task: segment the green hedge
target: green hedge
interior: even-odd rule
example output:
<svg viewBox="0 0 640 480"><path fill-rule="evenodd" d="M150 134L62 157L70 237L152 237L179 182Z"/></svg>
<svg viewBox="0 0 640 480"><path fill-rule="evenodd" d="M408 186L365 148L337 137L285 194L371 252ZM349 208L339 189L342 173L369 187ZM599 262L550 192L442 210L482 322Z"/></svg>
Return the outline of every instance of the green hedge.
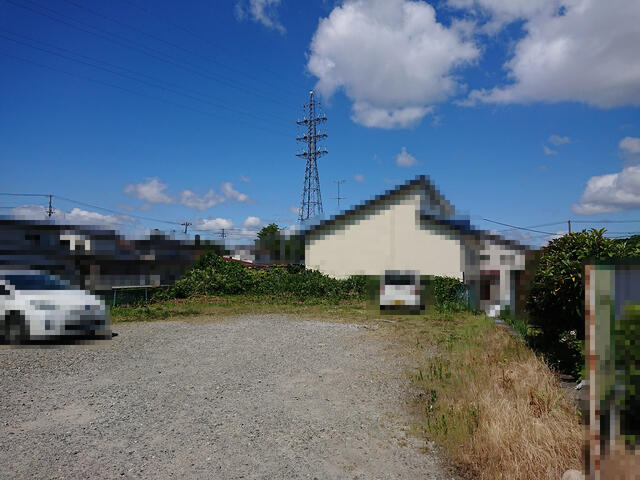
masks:
<svg viewBox="0 0 640 480"><path fill-rule="evenodd" d="M544 354L548 363L562 371L578 375L584 364L585 312L585 292L584 273L585 265L601 262L608 264L623 260L640 257L640 244L636 238L624 239L611 239L604 236L606 229L592 229L565 235L553 240L541 252L532 283L529 289L526 307L530 323L539 330L528 342L537 351Z"/></svg>
<svg viewBox="0 0 640 480"><path fill-rule="evenodd" d="M462 311L467 309L467 302L465 301L466 287L464 283L459 279L454 277L439 276L435 276L429 279L430 285L430 289L433 295L433 299L436 309L443 311Z"/></svg>
<svg viewBox="0 0 640 480"><path fill-rule="evenodd" d="M346 279L335 279L314 270L307 270L299 266L272 266L266 269L253 269L236 262L225 260L217 255L209 253L203 256L173 287L156 295L153 299L186 298L206 295L245 294L291 297L299 300L318 299L333 301L352 299L362 300L366 297L367 281L366 276L352 276Z"/></svg>

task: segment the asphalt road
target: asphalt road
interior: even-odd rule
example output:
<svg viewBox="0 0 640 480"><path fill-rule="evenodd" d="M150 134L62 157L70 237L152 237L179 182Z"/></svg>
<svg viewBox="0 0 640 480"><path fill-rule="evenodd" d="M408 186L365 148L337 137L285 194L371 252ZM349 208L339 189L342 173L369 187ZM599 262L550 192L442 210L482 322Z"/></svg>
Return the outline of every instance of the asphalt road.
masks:
<svg viewBox="0 0 640 480"><path fill-rule="evenodd" d="M406 377L406 361L394 353L379 332L359 325L294 319L276 315L261 315L218 321L157 322L115 325L118 336L100 345L84 345L47 349L0 349L0 470L2 478L256 478L441 479L450 478L434 453L426 453L423 442L407 434L409 386Z"/></svg>

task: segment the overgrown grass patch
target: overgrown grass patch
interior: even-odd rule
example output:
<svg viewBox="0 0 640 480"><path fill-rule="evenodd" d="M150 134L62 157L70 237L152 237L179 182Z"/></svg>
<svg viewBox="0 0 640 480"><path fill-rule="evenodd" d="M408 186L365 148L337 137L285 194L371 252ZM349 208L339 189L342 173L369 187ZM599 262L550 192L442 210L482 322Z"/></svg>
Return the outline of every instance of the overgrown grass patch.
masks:
<svg viewBox="0 0 640 480"><path fill-rule="evenodd" d="M575 405L564 395L556 378L544 362L521 341L514 338L485 315L462 313L441 314L436 311L430 311L419 317L407 317L393 326L393 332L401 337L413 350L413 358L422 359L416 369L409 375L419 394L413 405L419 421L415 431L446 450L452 462L463 477L478 479L523 479L558 478L569 468L582 469L583 432Z"/></svg>
<svg viewBox="0 0 640 480"><path fill-rule="evenodd" d="M136 305L115 307L111 308L111 320L114 324L133 321L151 321L193 317L206 317L210 319L220 318L246 314L261 314L276 313L297 315L307 317L327 318L340 321L357 319L363 320L372 318L380 312L363 301L347 300L337 302L333 300L325 301L320 298L307 299L303 301L293 296L228 295L224 296L211 296L155 301Z"/></svg>

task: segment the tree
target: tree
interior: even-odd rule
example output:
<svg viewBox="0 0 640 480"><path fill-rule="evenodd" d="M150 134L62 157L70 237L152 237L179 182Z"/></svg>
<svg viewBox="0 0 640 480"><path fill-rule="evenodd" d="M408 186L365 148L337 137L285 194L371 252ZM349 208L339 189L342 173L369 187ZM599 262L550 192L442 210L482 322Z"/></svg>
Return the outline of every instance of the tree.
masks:
<svg viewBox="0 0 640 480"><path fill-rule="evenodd" d="M572 233L553 240L541 252L535 274L528 295L526 307L532 323L541 329L541 334L534 342L533 346L548 355L548 360L564 371L579 369L582 362L578 344L583 341L585 332L585 288L584 277L585 265L599 262L612 263L623 259L640 256L640 248L637 242L616 240L604 237L605 229L584 231Z"/></svg>
<svg viewBox="0 0 640 480"><path fill-rule="evenodd" d="M280 229L277 224L273 223L265 226L259 231L257 235L259 240L266 240L271 238L275 238L278 234Z"/></svg>
<svg viewBox="0 0 640 480"><path fill-rule="evenodd" d="M272 260L280 259L280 230L277 224L273 223L265 226L257 233L256 247L261 250L265 250L269 252Z"/></svg>
<svg viewBox="0 0 640 480"><path fill-rule="evenodd" d="M542 251L527 301L527 309L535 323L547 331L562 332L577 330L579 337L584 337L584 268L587 263L608 262L640 255L640 251L636 245L611 239L604 236L606 229L592 229L565 235L553 240Z"/></svg>

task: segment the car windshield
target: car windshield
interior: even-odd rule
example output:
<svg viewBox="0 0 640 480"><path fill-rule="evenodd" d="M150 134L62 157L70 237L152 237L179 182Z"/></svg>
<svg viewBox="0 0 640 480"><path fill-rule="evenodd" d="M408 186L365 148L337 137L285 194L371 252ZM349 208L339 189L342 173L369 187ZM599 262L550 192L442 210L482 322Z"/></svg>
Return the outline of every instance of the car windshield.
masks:
<svg viewBox="0 0 640 480"><path fill-rule="evenodd" d="M33 275L21 274L13 274L9 275L4 275L0 276L5 281L15 287L16 290L63 290L70 289L70 287L54 277L47 275L37 274Z"/></svg>
<svg viewBox="0 0 640 480"><path fill-rule="evenodd" d="M393 275L387 274L385 277L385 285L413 285L416 283L415 278L411 275Z"/></svg>

